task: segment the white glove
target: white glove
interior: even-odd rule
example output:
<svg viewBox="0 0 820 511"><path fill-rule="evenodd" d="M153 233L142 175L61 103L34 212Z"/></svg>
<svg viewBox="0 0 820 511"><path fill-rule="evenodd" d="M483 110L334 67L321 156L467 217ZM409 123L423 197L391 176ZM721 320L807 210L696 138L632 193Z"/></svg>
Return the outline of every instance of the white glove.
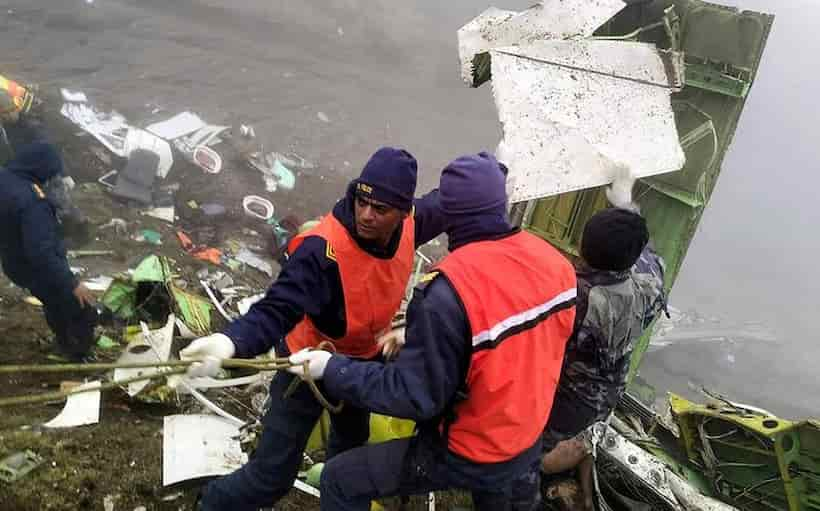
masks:
<svg viewBox="0 0 820 511"><path fill-rule="evenodd" d="M613 182L606 190L606 195L610 203L617 208L621 208L630 210L637 211L637 205L632 202L632 191L636 179L631 170L626 164L616 162L613 171Z"/></svg>
<svg viewBox="0 0 820 511"><path fill-rule="evenodd" d="M219 333L196 339L189 344L186 348L180 351L181 360L202 359L202 362L196 362L189 367L187 374L190 377L214 377L218 375L221 367L222 361L232 357L235 353L235 345L228 336Z"/></svg>
<svg viewBox="0 0 820 511"><path fill-rule="evenodd" d="M395 358L405 343L405 327L400 327L391 330L377 338L377 344L382 347L382 353L387 360Z"/></svg>
<svg viewBox="0 0 820 511"><path fill-rule="evenodd" d="M322 350L316 350L304 349L290 356L289 360L294 366L287 369L290 372L300 377L304 377L304 369L303 364L306 360L309 363L308 368L308 373L312 379L321 379L323 376L329 361L332 356L330 352Z"/></svg>

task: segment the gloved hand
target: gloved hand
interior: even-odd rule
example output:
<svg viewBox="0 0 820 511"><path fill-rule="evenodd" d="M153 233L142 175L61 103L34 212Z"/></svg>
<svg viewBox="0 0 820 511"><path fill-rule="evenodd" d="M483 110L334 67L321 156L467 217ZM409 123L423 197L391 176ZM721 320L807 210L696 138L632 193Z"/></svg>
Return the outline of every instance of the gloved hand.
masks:
<svg viewBox="0 0 820 511"><path fill-rule="evenodd" d="M308 370L309 376L313 379L322 379L328 363L332 355L329 351L304 349L290 356L289 360L294 366L287 369L290 372L300 377L304 377L304 368L302 364L306 361L309 362Z"/></svg>
<svg viewBox="0 0 820 511"><path fill-rule="evenodd" d="M399 327L391 330L377 338L377 343L382 349L382 353L387 360L395 358L405 343L405 327Z"/></svg>
<svg viewBox="0 0 820 511"><path fill-rule="evenodd" d="M232 357L235 353L235 346L233 342L230 338L223 334L219 333L196 339L188 346L179 352L181 360L202 359L203 361L192 364L187 371L188 377L214 377L218 375L223 360Z"/></svg>
<svg viewBox="0 0 820 511"><path fill-rule="evenodd" d="M632 191L636 179L631 170L626 164L616 162L613 171L613 182L606 190L606 195L609 201L614 207L637 211L637 205L632 202Z"/></svg>

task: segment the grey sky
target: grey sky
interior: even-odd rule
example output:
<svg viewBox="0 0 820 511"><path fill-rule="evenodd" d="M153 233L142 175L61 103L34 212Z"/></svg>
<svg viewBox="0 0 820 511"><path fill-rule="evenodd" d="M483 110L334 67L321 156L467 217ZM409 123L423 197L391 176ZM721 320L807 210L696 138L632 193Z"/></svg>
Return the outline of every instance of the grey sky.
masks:
<svg viewBox="0 0 820 511"><path fill-rule="evenodd" d="M819 251L817 189L820 154L815 123L820 116L816 92L820 75L814 62L820 46L816 32L820 16L820 5L806 1L747 0L732 2L748 9L774 12L776 19L759 73L712 199L685 263L673 300L676 304L728 314L736 318L759 319L771 324L787 341L791 350L819 352L812 347L820 331L815 318L820 302L820 279L816 267L816 255Z"/></svg>

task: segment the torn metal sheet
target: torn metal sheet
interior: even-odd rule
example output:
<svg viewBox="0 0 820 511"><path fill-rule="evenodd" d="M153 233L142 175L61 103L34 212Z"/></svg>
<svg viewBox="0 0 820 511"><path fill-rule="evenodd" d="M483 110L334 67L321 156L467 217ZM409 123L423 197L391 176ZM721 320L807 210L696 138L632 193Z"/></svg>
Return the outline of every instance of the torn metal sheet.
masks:
<svg viewBox="0 0 820 511"><path fill-rule="evenodd" d="M147 327L143 328L143 332L136 335L126 348L125 352L116 362L121 363L146 363L163 362L169 359L171 351L175 321L175 316L170 314L165 326L160 329L150 331L146 334ZM156 374L162 370L155 368L115 368L113 379L115 382L123 379ZM144 389L148 384L149 380L128 383L126 390L128 394L133 397Z"/></svg>
<svg viewBox="0 0 820 511"><path fill-rule="evenodd" d="M209 173L217 173L221 171L223 162L221 156L217 152L209 147L221 142L220 135L230 128L228 126L210 125L205 124L197 130L185 136L175 139L173 142L174 147L190 162L198 166Z"/></svg>
<svg viewBox="0 0 820 511"><path fill-rule="evenodd" d="M680 87L681 56L676 53L660 52L652 44L586 40L582 41L545 41L534 43L524 48L511 47L492 50L493 90L504 136L496 156L509 167L508 191L511 203L604 185L611 182L616 163L628 166L637 178L678 170L684 165L685 157L679 142L670 96Z"/></svg>
<svg viewBox="0 0 820 511"><path fill-rule="evenodd" d="M462 78L468 85L477 86L487 79L476 80L475 76L487 74L475 72L476 57L486 53L491 49L508 46L523 46L539 40L583 38L591 37L594 31L625 7L624 0L546 0L520 12L510 11L491 7L458 30L459 53L462 70Z"/></svg>
<svg viewBox="0 0 820 511"><path fill-rule="evenodd" d="M643 481L646 486L645 490L649 492L673 509L681 509L676 498L671 489L667 475L667 467L661 460L646 451L619 433L612 426L607 427L597 448L598 464L605 462L610 463L614 462L620 471L630 474L629 481Z"/></svg>
<svg viewBox="0 0 820 511"><path fill-rule="evenodd" d="M101 394L99 390L95 392L85 392L69 395L66 399L66 403L62 411L50 421L42 425L49 428L67 428L99 423ZM100 387L101 381L92 381L76 387L76 390L80 390Z"/></svg>
<svg viewBox="0 0 820 511"><path fill-rule="evenodd" d="M161 138L168 140L173 140L192 133L200 129L205 126L204 121L197 115L187 111L180 113L169 119L149 125L146 130Z"/></svg>
<svg viewBox="0 0 820 511"><path fill-rule="evenodd" d="M273 277L273 268L272 264L264 259L260 256L252 252L246 248L242 248L233 258L238 261L254 268L266 274L270 277Z"/></svg>
<svg viewBox="0 0 820 511"><path fill-rule="evenodd" d="M693 487L672 471L667 469L666 474L669 485L674 495L685 511L738 511L736 507L730 505L713 498L704 495L699 492Z"/></svg>
<svg viewBox="0 0 820 511"><path fill-rule="evenodd" d="M248 456L241 451L239 440L239 427L227 420L213 415L173 415L164 417L163 446L163 485L166 486L193 479L223 475L234 471L246 462Z"/></svg>
<svg viewBox="0 0 820 511"><path fill-rule="evenodd" d="M126 157L126 138L129 127L124 117L115 112L103 113L86 103L64 103L60 113L95 138L114 154L121 157Z"/></svg>
<svg viewBox="0 0 820 511"><path fill-rule="evenodd" d="M170 146L168 142L144 130L134 128L130 128L127 133L125 143L125 148L126 156L129 157L134 150L141 149L155 153L159 159L156 175L161 178L165 178L173 165L173 157Z"/></svg>

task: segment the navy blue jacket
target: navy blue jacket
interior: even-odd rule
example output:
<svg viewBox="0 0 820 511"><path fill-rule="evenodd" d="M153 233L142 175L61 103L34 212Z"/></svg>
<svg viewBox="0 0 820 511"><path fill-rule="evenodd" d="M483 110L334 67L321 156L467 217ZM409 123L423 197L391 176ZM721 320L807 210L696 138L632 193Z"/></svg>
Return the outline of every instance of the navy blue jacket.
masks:
<svg viewBox="0 0 820 511"><path fill-rule="evenodd" d="M74 289L76 282L66 259L66 252L55 209L43 193L45 183L62 172L62 164L59 153L52 145L42 142L36 142L19 149L15 158L10 161L5 169L0 169L0 261L5 274L16 284L24 288L45 287L62 291Z"/></svg>
<svg viewBox="0 0 820 511"><path fill-rule="evenodd" d="M224 332L235 344L237 357L248 358L269 351L275 344L278 355L288 354L283 338L299 323L306 313L321 332L332 338L342 337L346 330L346 316L343 287L337 263L326 256L326 240L317 236L308 236L283 266L282 270L261 301L253 305L247 314L228 325ZM415 243L417 248L444 232L444 221L440 210L437 191L433 191L421 198L415 200ZM396 231L387 247L372 245L356 237L353 195L353 189L349 187L346 196L334 206L332 213L348 230L364 250L374 257L391 258L396 252L401 236L401 228Z"/></svg>
<svg viewBox="0 0 820 511"><path fill-rule="evenodd" d="M419 434L438 436L438 425L454 403L468 370L472 353L471 336L467 314L459 297L445 276L440 275L417 286L407 311L406 343L393 363L357 361L337 354L330 359L324 375L325 388L332 399L344 401L356 407L387 415L416 420L419 424ZM506 462L490 464L478 464L452 454L445 459L451 469L488 484L510 477L515 477L537 461L540 451L540 442L515 458ZM498 239L499 233L485 235L484 239ZM507 235L516 232L507 225ZM471 241L482 239L474 237Z"/></svg>

